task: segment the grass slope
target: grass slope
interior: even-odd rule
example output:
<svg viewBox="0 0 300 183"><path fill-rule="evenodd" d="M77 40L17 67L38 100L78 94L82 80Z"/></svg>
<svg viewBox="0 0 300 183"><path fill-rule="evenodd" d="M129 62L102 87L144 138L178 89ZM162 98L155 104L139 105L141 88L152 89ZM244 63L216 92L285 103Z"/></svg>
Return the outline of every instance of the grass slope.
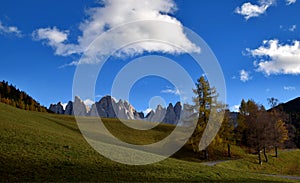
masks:
<svg viewBox="0 0 300 183"><path fill-rule="evenodd" d="M226 162L216 165L219 167L221 167L234 170L244 170L244 171L260 173L267 174L277 174L284 175L299 176L300 178L300 152L299 148L294 150L286 150L280 151L279 156L280 157L276 158L272 155L272 152L268 154L269 163L264 163L260 166L261 165L258 165L257 155L245 155L242 159L231 161Z"/></svg>
<svg viewBox="0 0 300 183"><path fill-rule="evenodd" d="M290 180L250 173L240 170L232 170L227 167L209 167L195 162L191 162L170 158L164 161L150 165L142 166L129 166L113 162L100 155L89 146L80 133L73 117L25 111L0 103L0 182L7 181L109 181L180 181L229 182L260 182L264 181L275 182L285 182ZM163 125L147 133L147 138L145 133L134 132L135 137L131 140L136 143L150 143L158 137L162 138L174 127ZM123 126L115 120L109 119L105 122L117 129ZM119 136L132 134L122 127L118 133Z"/></svg>

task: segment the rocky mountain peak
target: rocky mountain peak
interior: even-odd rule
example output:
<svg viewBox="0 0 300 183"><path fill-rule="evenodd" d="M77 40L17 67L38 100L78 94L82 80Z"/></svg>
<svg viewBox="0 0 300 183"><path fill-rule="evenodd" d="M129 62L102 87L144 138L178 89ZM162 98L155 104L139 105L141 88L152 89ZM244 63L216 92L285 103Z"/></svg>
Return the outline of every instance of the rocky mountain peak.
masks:
<svg viewBox="0 0 300 183"><path fill-rule="evenodd" d="M58 104L51 104L49 108L49 110L57 114L64 114L64 110L62 105L60 101Z"/></svg>
<svg viewBox="0 0 300 183"><path fill-rule="evenodd" d="M98 116L106 118L115 118L124 119L139 120L143 120L151 122L161 122L171 124L177 124L180 120L180 116L182 112L182 107L180 102L176 103L174 107L171 102L166 109L160 105L157 106L155 110L151 110L146 116L141 112L137 112L135 108L127 101L120 100L116 101L113 97L109 96L105 96L91 106L90 111L84 103L79 97L75 97L73 102L69 101L64 111L61 102L54 104L50 105L49 109L55 113L59 114L74 115L74 111L77 116Z"/></svg>

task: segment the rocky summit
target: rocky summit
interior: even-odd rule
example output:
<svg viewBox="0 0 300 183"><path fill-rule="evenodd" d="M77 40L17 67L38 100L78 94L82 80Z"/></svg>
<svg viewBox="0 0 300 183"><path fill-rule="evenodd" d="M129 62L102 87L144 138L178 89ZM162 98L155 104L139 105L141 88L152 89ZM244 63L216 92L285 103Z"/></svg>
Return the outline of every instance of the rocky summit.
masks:
<svg viewBox="0 0 300 183"><path fill-rule="evenodd" d="M57 114L64 114L64 112L65 112L62 104L61 103L60 101L59 103L55 104L51 104L49 108L49 110Z"/></svg>

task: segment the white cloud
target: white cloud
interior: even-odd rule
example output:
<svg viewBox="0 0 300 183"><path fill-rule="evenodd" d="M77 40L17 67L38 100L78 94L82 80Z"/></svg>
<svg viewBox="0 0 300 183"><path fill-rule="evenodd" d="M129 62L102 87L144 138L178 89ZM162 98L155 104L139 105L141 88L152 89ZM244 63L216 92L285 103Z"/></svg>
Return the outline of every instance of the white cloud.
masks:
<svg viewBox="0 0 300 183"><path fill-rule="evenodd" d="M286 0L286 4L289 5L296 3L296 0Z"/></svg>
<svg viewBox="0 0 300 183"><path fill-rule="evenodd" d="M288 31L293 32L297 29L297 25L295 23L294 25L288 26L286 26L280 25L280 29L282 29L284 31Z"/></svg>
<svg viewBox="0 0 300 183"><path fill-rule="evenodd" d="M285 27L282 25L279 26L281 30L282 29Z"/></svg>
<svg viewBox="0 0 300 183"><path fill-rule="evenodd" d="M99 94L94 97L96 98L102 98L104 96Z"/></svg>
<svg viewBox="0 0 300 183"><path fill-rule="evenodd" d="M180 95L181 94L180 90L179 90L176 88L172 89L166 89L161 91L161 93L167 93L176 95Z"/></svg>
<svg viewBox="0 0 300 183"><path fill-rule="evenodd" d="M294 32L296 30L297 26L296 25L292 25L289 29L289 31Z"/></svg>
<svg viewBox="0 0 300 183"><path fill-rule="evenodd" d="M277 74L292 74L296 75L300 74L300 41L294 41L290 44L280 44L278 40L274 39L275 40L267 40L263 41L263 45L258 48L253 50L247 49L248 52L254 57L258 58L259 60L260 61L255 61L255 64L257 68L257 71L265 73L266 75Z"/></svg>
<svg viewBox="0 0 300 183"><path fill-rule="evenodd" d="M235 112L239 112L239 109L240 105L235 105L231 107L230 106L230 111Z"/></svg>
<svg viewBox="0 0 300 183"><path fill-rule="evenodd" d="M44 40L46 44L50 46L55 49L55 54L58 55L64 55L64 56L72 54L76 52L77 52L77 46L72 44L64 44L68 39L69 31L62 31L55 27L51 28L41 28L36 30L32 33L32 37L36 40Z"/></svg>
<svg viewBox="0 0 300 183"><path fill-rule="evenodd" d="M87 99L83 101L85 105L91 107L95 102L94 101L90 99Z"/></svg>
<svg viewBox="0 0 300 183"><path fill-rule="evenodd" d="M241 70L240 73L240 80L243 82L245 82L251 79L251 77L249 73L250 72L244 71L246 70Z"/></svg>
<svg viewBox="0 0 300 183"><path fill-rule="evenodd" d="M7 26L3 25L1 21L0 22L0 34L5 34L16 35L14 36L20 37L22 36L21 32L17 27L13 26Z"/></svg>
<svg viewBox="0 0 300 183"><path fill-rule="evenodd" d="M52 28L43 28L39 29L34 32L34 37L37 39L47 39L51 42L57 43L61 43L67 40L68 35L68 31L60 31L56 27Z"/></svg>
<svg viewBox="0 0 300 183"><path fill-rule="evenodd" d="M175 18L171 16L176 10L176 5L173 0L142 0L102 0L99 7L92 8L87 11L89 17L80 24L79 28L82 33L82 35L78 37L77 44L67 44L64 42L67 38L68 32L64 31L60 31L56 28L52 29L46 28L47 32L52 34L55 33L55 38L50 38L50 35L41 37L39 38L47 41L47 44L54 48L56 54L65 56L73 54L82 54L95 39L104 34L107 36L101 40L94 42L94 46L89 48L86 59L81 60L82 63L95 63L97 59L88 59L91 58L100 58L109 54L110 54L113 49L123 47L116 56L130 56L144 53L145 52L160 52L172 54L179 54L187 52L200 52L200 49L187 38L183 30L183 25ZM158 24L154 25L144 20L152 20L156 22L166 22L171 24L174 26L171 26L165 23L158 27ZM132 40L161 40L161 42L153 41L136 42L132 45ZM126 26L127 23L137 22L138 21L145 21L130 25ZM168 44L169 42L177 44L178 47ZM122 28L115 30L114 28L122 25ZM35 33L39 31L38 29Z"/></svg>
<svg viewBox="0 0 300 183"><path fill-rule="evenodd" d="M284 90L289 91L295 90L297 89L293 86L284 86L283 88Z"/></svg>
<svg viewBox="0 0 300 183"><path fill-rule="evenodd" d="M237 7L235 10L235 13L242 15L247 20L251 18L260 16L260 15L265 13L270 6L276 1L273 0L260 0L258 3L258 5L252 4L250 2L244 3L241 7Z"/></svg>

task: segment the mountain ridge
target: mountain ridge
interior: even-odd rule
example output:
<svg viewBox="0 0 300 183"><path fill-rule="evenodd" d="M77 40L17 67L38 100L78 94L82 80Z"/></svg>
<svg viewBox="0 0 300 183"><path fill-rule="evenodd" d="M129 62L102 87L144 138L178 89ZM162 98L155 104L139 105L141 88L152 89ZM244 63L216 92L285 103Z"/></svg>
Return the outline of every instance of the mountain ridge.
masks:
<svg viewBox="0 0 300 183"><path fill-rule="evenodd" d="M176 124L179 122L183 109L180 102L177 102L174 106L171 102L166 109L159 104L156 109L150 111L146 116L143 112L139 112L127 101L121 100L117 101L112 97L107 95L107 96L102 97L99 101L92 104L90 108L86 106L82 100L76 96L74 102L69 101L65 109L63 107L62 103L58 102L57 104L52 104L49 106L49 110L57 114L74 115L74 111L76 116L98 116L106 118L114 118L134 120L143 120L151 122L162 122L168 124ZM75 111L73 108L76 107Z"/></svg>

